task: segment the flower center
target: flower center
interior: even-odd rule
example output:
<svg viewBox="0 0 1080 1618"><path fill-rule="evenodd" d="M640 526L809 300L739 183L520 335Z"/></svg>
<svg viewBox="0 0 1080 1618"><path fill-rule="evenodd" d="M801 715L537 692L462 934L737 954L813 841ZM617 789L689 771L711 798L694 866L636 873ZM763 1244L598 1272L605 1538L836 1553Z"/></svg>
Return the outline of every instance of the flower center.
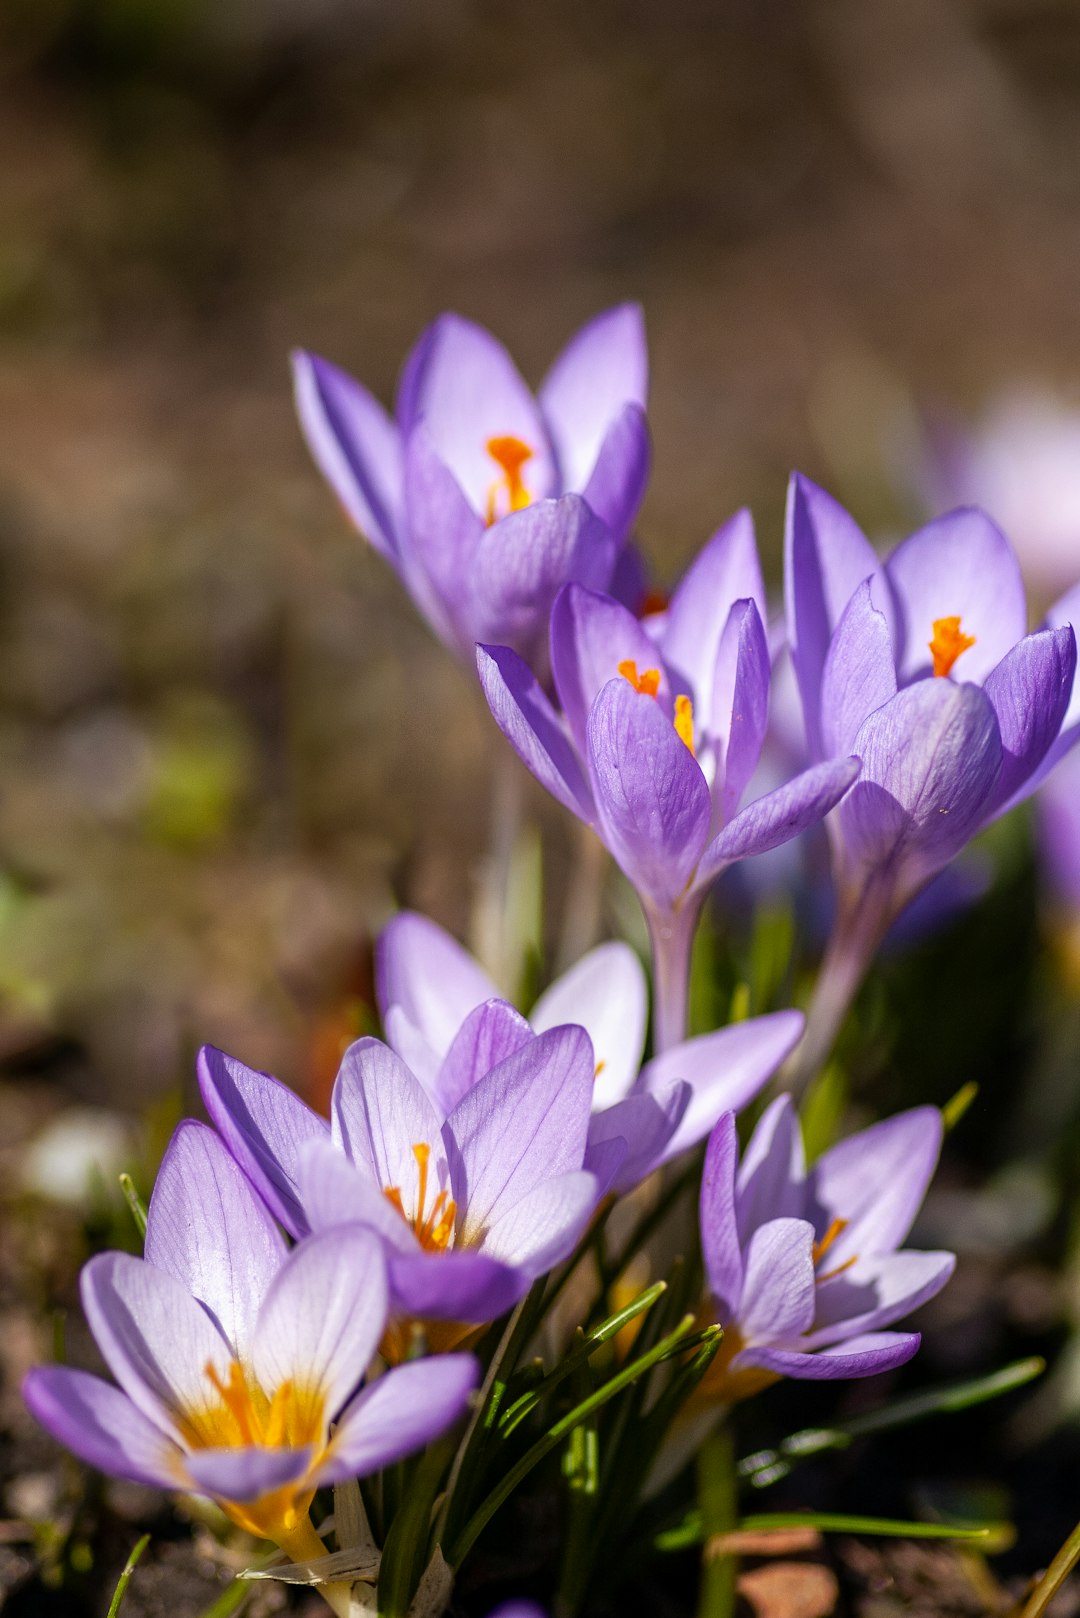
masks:
<svg viewBox="0 0 1080 1618"><path fill-rule="evenodd" d="M526 462L533 458L534 451L520 439L511 435L493 437L487 440L486 451L500 468L502 475L492 482L487 491L486 522L489 527L499 516L522 510L529 506L532 497L522 478L522 469Z"/></svg>
<svg viewBox="0 0 1080 1618"><path fill-rule="evenodd" d="M658 668L649 668L639 674L635 659L624 659L618 663L618 673L629 682L637 693L655 698L658 694L661 676ZM675 699L673 725L677 734L692 755L696 757L694 746L694 721L692 700L686 694L680 694Z"/></svg>
<svg viewBox="0 0 1080 1618"><path fill-rule="evenodd" d="M192 1449L256 1447L272 1448L313 1446L320 1450L325 1447L327 1426L323 1394L317 1387L300 1388L290 1378L282 1382L270 1398L235 1359L230 1365L227 1382L222 1380L215 1366L208 1361L203 1371L215 1395L202 1407L184 1413L178 1423Z"/></svg>
<svg viewBox="0 0 1080 1618"><path fill-rule="evenodd" d="M411 1216L406 1212L399 1187L388 1187L383 1191L386 1198L411 1228L424 1251L445 1251L455 1231L456 1205L445 1188L440 1190L434 1200L430 1212L426 1213L430 1148L427 1143L416 1143L411 1148L418 1165L419 1182L415 1213Z"/></svg>
<svg viewBox="0 0 1080 1618"><path fill-rule="evenodd" d="M841 1218L834 1218L820 1240L814 1242L812 1249L812 1259L815 1270L838 1238L848 1226L849 1221ZM853 1265L857 1260L858 1255L853 1255L849 1259L829 1271L815 1273L815 1282L819 1284L842 1273Z"/></svg>
<svg viewBox="0 0 1080 1618"><path fill-rule="evenodd" d="M948 616L933 621L933 638L928 644L933 660L933 671L935 678L948 676L960 655L976 643L976 638L963 633L960 628L961 620L960 616Z"/></svg>

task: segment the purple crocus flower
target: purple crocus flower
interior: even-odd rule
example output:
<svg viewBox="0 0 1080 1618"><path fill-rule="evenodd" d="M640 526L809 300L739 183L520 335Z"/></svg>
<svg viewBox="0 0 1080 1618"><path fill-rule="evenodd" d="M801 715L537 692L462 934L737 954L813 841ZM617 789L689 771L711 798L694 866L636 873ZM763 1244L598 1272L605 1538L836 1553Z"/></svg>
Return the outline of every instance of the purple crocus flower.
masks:
<svg viewBox="0 0 1080 1618"><path fill-rule="evenodd" d="M505 349L484 329L454 314L443 315L423 333L402 368L394 420L362 385L325 360L301 351L294 358L297 408L311 452L352 521L394 568L436 634L470 665L476 640L507 643L538 668L544 663L550 606L560 586L571 579L604 589L612 582L623 545L640 504L648 474L649 445L645 414L647 359L641 310L625 304L595 318L562 351L534 399Z"/></svg>
<svg viewBox="0 0 1080 1618"><path fill-rule="evenodd" d="M561 803L594 828L638 892L651 932L654 950L656 1017L661 1049L681 1038L689 950L701 903L712 882L735 862L781 845L826 815L859 774L858 759L828 759L744 807L739 807L759 758L767 726L770 661L764 626L764 595L751 518L742 511L716 533L679 584L664 615L646 626L616 600L579 586L568 585L556 599L551 621L551 665L560 714L523 661L505 646L482 646L476 651L481 682L496 721L533 773Z"/></svg>
<svg viewBox="0 0 1080 1618"><path fill-rule="evenodd" d="M738 1111L753 1099L797 1043L804 1025L800 1012L784 1011L751 1019L681 1043L641 1067L649 999L644 972L635 951L618 940L599 945L548 987L525 1019L503 1000L483 969L454 938L427 917L403 911L380 934L376 956L376 982L380 1010L389 1043L407 1063L439 1110L449 1112L461 1094L462 1075L473 1077L473 1064L462 1064L461 1051L471 1051L478 1039L490 1041L496 1029L509 1046L562 1024L580 1024L590 1037L595 1064L588 1140L593 1149L622 1140L628 1150L610 1185L615 1192L628 1191L655 1169L705 1138L723 1111Z"/></svg>
<svg viewBox="0 0 1080 1618"><path fill-rule="evenodd" d="M779 1096L763 1113L740 1163L734 1115L722 1117L708 1144L700 1201L702 1251L711 1299L709 1311L725 1328L724 1346L709 1373L707 1393L723 1402L747 1396L781 1376L809 1379L861 1377L901 1365L917 1351L920 1334L884 1330L944 1287L956 1264L952 1254L901 1249L936 1166L942 1135L942 1117L935 1107L914 1108L839 1142L807 1172L798 1118L789 1096Z"/></svg>
<svg viewBox="0 0 1080 1618"><path fill-rule="evenodd" d="M488 1322L515 1304L534 1279L565 1257L577 1243L626 1148L620 1140L586 1152L595 1063L589 1038L582 1028L556 1027L535 1036L507 1006L504 1012L475 1020L455 1046L453 1104L445 1104L423 1085L395 1052L375 1038L360 1039L346 1051L334 1086L329 1126L284 1085L207 1046L199 1055L199 1078L206 1105L229 1149L278 1219L294 1236L356 1221L378 1232L387 1252L392 1300L397 1316L454 1325L428 1329L429 1343L442 1348L466 1335L464 1325ZM394 1358L408 1343L401 1329L384 1337L384 1353Z"/></svg>
<svg viewBox="0 0 1080 1618"><path fill-rule="evenodd" d="M801 1060L806 1074L822 1059L873 953L893 919L984 826L1034 790L1080 735L1080 694L1073 699L1077 642L1070 622L1060 615L1030 636L1020 569L1005 537L982 511L964 508L932 522L900 545L882 564L849 515L822 490L798 475L792 481L788 512L786 574L788 632L810 755L818 760L854 752L863 760L860 780L830 819L838 916Z"/></svg>
<svg viewBox="0 0 1080 1618"><path fill-rule="evenodd" d="M82 1302L96 1342L118 1386L68 1366L37 1367L24 1380L25 1401L43 1426L87 1463L107 1473L149 1485L211 1496L233 1520L253 1534L274 1540L296 1561L326 1554L307 1514L317 1487L377 1471L426 1444L462 1415L479 1369L470 1355L414 1361L360 1388L387 1322L388 1288L383 1249L371 1231L356 1223L303 1240L289 1252L274 1220L212 1130L190 1120L178 1128L163 1159L149 1211L144 1259L113 1251L93 1258L82 1271Z"/></svg>

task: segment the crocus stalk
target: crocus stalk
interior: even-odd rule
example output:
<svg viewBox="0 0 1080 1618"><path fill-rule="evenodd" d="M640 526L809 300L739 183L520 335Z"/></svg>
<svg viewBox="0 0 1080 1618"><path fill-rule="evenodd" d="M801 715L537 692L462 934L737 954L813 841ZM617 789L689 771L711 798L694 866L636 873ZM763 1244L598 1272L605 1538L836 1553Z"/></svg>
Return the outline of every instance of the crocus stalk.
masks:
<svg viewBox="0 0 1080 1618"><path fill-rule="evenodd" d="M454 314L444 314L421 335L402 368L394 419L362 385L327 361L302 351L294 357L297 409L311 452L352 522L396 571L430 627L470 667L477 639L514 646L539 671L545 663L548 615L557 590L570 579L604 589L617 582L624 545L648 481L649 443L646 422L647 359L641 309L626 304L599 316L578 333L554 363L535 399L505 349L483 328Z"/></svg>
<svg viewBox="0 0 1080 1618"><path fill-rule="evenodd" d="M863 763L858 783L828 819L838 918L793 1081L797 1088L820 1066L883 935L905 908L981 829L1033 792L1080 736L1080 693L1074 694L1077 643L1069 617L1076 602L1060 604L1044 629L1028 635L1025 596L1018 566L1006 539L984 513L969 508L941 517L902 543L882 565L848 514L807 479L794 478L789 498L786 561L788 631L811 759L857 755Z"/></svg>
<svg viewBox="0 0 1080 1618"><path fill-rule="evenodd" d="M408 1064L438 1108L448 1113L460 1091L461 1054L486 1026L516 1026L520 1038L564 1024L580 1024L590 1036L595 1066L588 1140L594 1149L604 1142L625 1141L627 1150L610 1186L624 1192L707 1136L722 1112L741 1109L755 1097L799 1039L804 1024L799 1012L785 1011L751 1019L673 1046L641 1067L648 1006L646 979L637 955L622 941L599 945L548 987L523 1020L497 999L494 985L478 964L448 933L423 916L404 911L387 924L375 949L377 997L388 1042Z"/></svg>
<svg viewBox="0 0 1080 1618"><path fill-rule="evenodd" d="M476 651L481 682L495 720L529 768L556 798L595 830L638 893L653 943L657 1050L661 1055L684 1038L690 950L700 908L714 881L735 862L777 847L826 815L859 775L857 758L829 758L740 809L758 760L767 728L770 662L764 627L764 593L750 516L743 511L717 532L681 581L666 612L645 625L615 599L573 584L560 591L551 616L551 668L558 709L519 656L505 646L482 646Z"/></svg>
<svg viewBox="0 0 1080 1618"><path fill-rule="evenodd" d="M83 1460L109 1474L165 1489L210 1496L237 1525L280 1546L290 1560L308 1560L326 1554L308 1513L316 1488L380 1470L437 1437L463 1414L479 1368L467 1354L414 1362L382 1376L358 1393L387 1322L387 1268L379 1241L363 1225L345 1225L330 1236L309 1236L289 1252L275 1223L217 1137L202 1124L182 1123L165 1154L149 1210L145 1259L109 1252L90 1260L82 1273L82 1300L95 1340L118 1386L67 1366L37 1367L24 1380L24 1397L38 1420ZM319 1591L342 1618L349 1614L349 1586L330 1584Z"/></svg>

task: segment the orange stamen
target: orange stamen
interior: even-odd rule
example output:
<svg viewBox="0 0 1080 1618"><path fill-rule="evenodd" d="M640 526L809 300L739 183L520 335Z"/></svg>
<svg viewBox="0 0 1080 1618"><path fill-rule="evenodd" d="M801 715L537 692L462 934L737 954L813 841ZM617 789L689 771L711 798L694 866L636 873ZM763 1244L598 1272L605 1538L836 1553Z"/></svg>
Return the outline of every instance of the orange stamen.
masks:
<svg viewBox="0 0 1080 1618"><path fill-rule="evenodd" d="M606 1059L601 1059L595 1064L594 1081L598 1079L607 1065Z"/></svg>
<svg viewBox="0 0 1080 1618"><path fill-rule="evenodd" d="M960 628L961 620L959 616L948 616L933 621L933 639L928 644L933 660L933 671L935 678L948 676L960 655L976 643L976 638L963 633Z"/></svg>
<svg viewBox="0 0 1080 1618"><path fill-rule="evenodd" d="M427 1196L430 1147L427 1143L416 1143L411 1147L418 1166L419 1183L415 1214L411 1217L406 1213L400 1187L385 1187L383 1194L403 1219L409 1224L424 1251L441 1251L446 1249L454 1232L456 1220L456 1205L445 1188L438 1192L429 1214L425 1214Z"/></svg>
<svg viewBox="0 0 1080 1618"><path fill-rule="evenodd" d="M522 467L534 456L534 451L520 439L511 435L491 437L486 444L487 452L502 470L502 477L493 481L489 488L487 498L486 520L489 527L497 518L500 496L506 495L509 512L515 512L526 508L531 502L531 496L522 478Z"/></svg>
<svg viewBox="0 0 1080 1618"><path fill-rule="evenodd" d="M849 1221L838 1218L834 1218L821 1239L813 1244L812 1253L812 1261L815 1267L829 1250L847 1227Z"/></svg>
<svg viewBox="0 0 1080 1618"><path fill-rule="evenodd" d="M692 756L696 756L694 746L694 721L692 701L687 695L678 695L675 700L674 729L690 752Z"/></svg>
<svg viewBox="0 0 1080 1618"><path fill-rule="evenodd" d="M639 675L636 662L632 659L623 659L618 665L618 673L628 681L637 693L656 698L658 692L661 678L659 669L653 668L647 669Z"/></svg>

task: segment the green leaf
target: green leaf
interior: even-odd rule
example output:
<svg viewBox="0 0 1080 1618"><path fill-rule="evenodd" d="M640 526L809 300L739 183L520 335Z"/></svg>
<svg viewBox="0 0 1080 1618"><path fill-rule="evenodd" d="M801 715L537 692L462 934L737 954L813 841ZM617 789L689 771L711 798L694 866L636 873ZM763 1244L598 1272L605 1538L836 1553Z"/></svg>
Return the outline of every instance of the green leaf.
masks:
<svg viewBox="0 0 1080 1618"><path fill-rule="evenodd" d="M145 1238L147 1223L147 1209L145 1204L139 1196L131 1176L127 1172L119 1174L119 1183L140 1237Z"/></svg>
<svg viewBox="0 0 1080 1618"><path fill-rule="evenodd" d="M129 1583L136 1566L150 1542L150 1534L145 1534L137 1543L130 1554L121 1574L108 1609L107 1618L117 1618Z"/></svg>
<svg viewBox="0 0 1080 1618"><path fill-rule="evenodd" d="M237 1613L253 1594L254 1586L236 1578L204 1611L200 1618L232 1618L233 1614Z"/></svg>
<svg viewBox="0 0 1080 1618"><path fill-rule="evenodd" d="M799 1528L812 1528L824 1532L838 1532L870 1536L946 1540L988 1540L1000 1525L953 1525L841 1514L794 1512L750 1515L738 1520L737 1530L743 1532L766 1532ZM708 1537L700 1512L691 1512L678 1527L659 1533L653 1541L657 1549L663 1551L681 1550L701 1543Z"/></svg>
<svg viewBox="0 0 1080 1618"><path fill-rule="evenodd" d="M974 1081L967 1081L942 1108L943 1123L946 1134L956 1127L978 1095L979 1085Z"/></svg>
<svg viewBox="0 0 1080 1618"><path fill-rule="evenodd" d="M430 1446L416 1465L390 1526L384 1546L378 1581L378 1611L381 1618L405 1618L427 1561L427 1551L432 1507L453 1453L453 1441L444 1440Z"/></svg>

